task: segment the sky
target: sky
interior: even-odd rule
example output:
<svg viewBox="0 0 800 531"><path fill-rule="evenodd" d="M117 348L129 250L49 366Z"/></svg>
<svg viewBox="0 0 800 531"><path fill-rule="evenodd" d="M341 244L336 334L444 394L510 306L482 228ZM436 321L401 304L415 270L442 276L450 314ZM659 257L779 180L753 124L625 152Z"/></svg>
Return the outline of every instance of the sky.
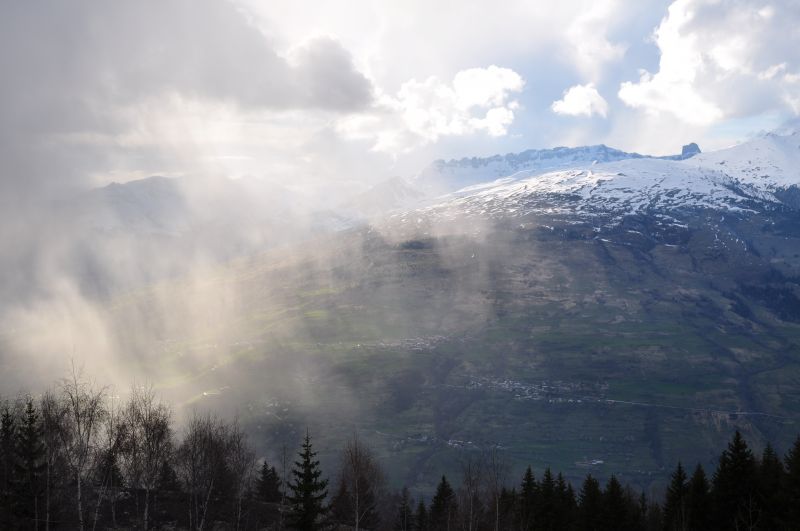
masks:
<svg viewBox="0 0 800 531"><path fill-rule="evenodd" d="M563 145L605 144L629 151L657 154L678 153L683 144L696 141L704 151L724 147L795 118L800 112L800 6L799 0L682 0L670 1L564 0L558 3L526 0L482 1L175 0L50 2L4 2L0 7L0 201L5 206L78 189L155 175L255 177L323 198L356 190L393 176L412 177L433 159L487 155Z"/></svg>

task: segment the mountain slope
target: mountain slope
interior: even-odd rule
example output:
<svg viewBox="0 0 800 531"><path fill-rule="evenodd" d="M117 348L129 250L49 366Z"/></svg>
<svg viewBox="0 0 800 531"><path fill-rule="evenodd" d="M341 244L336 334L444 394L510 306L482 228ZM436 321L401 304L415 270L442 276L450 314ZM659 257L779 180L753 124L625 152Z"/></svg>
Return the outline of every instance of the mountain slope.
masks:
<svg viewBox="0 0 800 531"><path fill-rule="evenodd" d="M800 185L800 131L785 135L779 135L772 133L767 133L749 141L733 147L713 152L701 154L691 159L689 164L704 168L722 171L740 182L770 191Z"/></svg>
<svg viewBox="0 0 800 531"><path fill-rule="evenodd" d="M624 152L601 144L592 146L572 147L558 147L550 149L533 149L518 153L481 158L474 157L448 161L440 160L435 161L416 176L412 183L428 192L443 193L452 192L462 188L507 177L515 176L519 172L532 175L560 169L589 167L594 164L632 159L657 158L672 160L682 160L693 156L700 151L696 144L691 144L684 147L681 155L662 157L651 157L635 153Z"/></svg>
<svg viewBox="0 0 800 531"><path fill-rule="evenodd" d="M356 429L390 467L391 476L421 492L431 492L442 471L456 475L464 455L498 447L516 472L531 463L538 471L552 465L577 481L588 471L602 479L613 471L640 488L661 487L677 459L708 465L736 428L757 446L770 439L783 454L800 430L800 211L789 199L796 188L794 139L778 138L767 141L786 159L772 158L762 140L690 160L627 159L541 174L534 168L499 182L485 183L381 219L371 225L318 234L306 240L219 265L211 270L108 299L105 343L116 349L96 355L113 366L140 370L168 397L189 410L197 403L239 416L263 450L293 443L311 426L327 470L335 468L337 456L325 449L339 447ZM5 353L13 351L15 335L36 336L35 332L17 330L1 337ZM780 168L777 178L746 165L761 153L758 166Z"/></svg>
<svg viewBox="0 0 800 531"><path fill-rule="evenodd" d="M448 219L466 215L498 219L536 214L607 218L605 222L619 222L627 215L660 215L678 219L684 214L701 210L735 213L763 211L776 208L797 208L797 187L800 183L800 135L784 136L768 135L719 152L697 155L687 160L661 160L645 157L593 164L586 168L543 173L537 168L519 171L506 178L465 188L442 198L440 202L415 212L396 215L395 219L417 218L422 214Z"/></svg>
<svg viewBox="0 0 800 531"><path fill-rule="evenodd" d="M662 483L677 459L707 464L736 428L757 444L771 439L783 453L800 429L800 213L781 198L787 187L726 173L716 164L642 158L596 164L588 168L525 176L441 199L439 204L385 218L378 224L325 235L293 248L283 248L221 267L206 281L162 285L115 304L112 317L126 332L116 341L155 378L166 395L242 413L242 421L267 448L300 436L307 425L318 433L323 462L335 467L335 456L325 452L351 435L353 428L381 453L396 478L424 492L432 489L442 469L456 475L464 453L498 446L514 468L555 466L577 480L589 470L602 478L612 470L645 489ZM723 161L745 158L746 144L728 152ZM151 325L159 335L144 340Z"/></svg>

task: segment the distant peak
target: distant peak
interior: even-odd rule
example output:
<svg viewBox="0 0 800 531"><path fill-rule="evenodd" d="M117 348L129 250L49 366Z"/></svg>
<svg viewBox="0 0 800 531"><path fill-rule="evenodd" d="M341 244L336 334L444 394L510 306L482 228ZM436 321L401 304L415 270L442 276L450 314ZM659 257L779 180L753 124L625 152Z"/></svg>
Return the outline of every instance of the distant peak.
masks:
<svg viewBox="0 0 800 531"><path fill-rule="evenodd" d="M685 159L701 153L701 149L699 147L696 143L692 142L682 147L681 158Z"/></svg>

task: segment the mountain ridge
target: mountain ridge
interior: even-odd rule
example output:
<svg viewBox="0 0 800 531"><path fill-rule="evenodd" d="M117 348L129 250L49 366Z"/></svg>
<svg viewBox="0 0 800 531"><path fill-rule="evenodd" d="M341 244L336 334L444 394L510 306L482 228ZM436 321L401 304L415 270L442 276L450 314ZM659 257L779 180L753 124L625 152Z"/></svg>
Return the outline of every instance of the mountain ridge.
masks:
<svg viewBox="0 0 800 531"><path fill-rule="evenodd" d="M662 156L645 155L634 152L627 152L601 144L571 147L560 146L552 148L530 149L516 153L498 154L487 157L466 157L448 160L438 159L430 164L414 177L413 182L422 188L437 191L451 192L463 187L508 176L521 171L542 173L549 171L606 162L644 158L670 160L684 160L700 153L700 149L694 142L683 146L681 154Z"/></svg>

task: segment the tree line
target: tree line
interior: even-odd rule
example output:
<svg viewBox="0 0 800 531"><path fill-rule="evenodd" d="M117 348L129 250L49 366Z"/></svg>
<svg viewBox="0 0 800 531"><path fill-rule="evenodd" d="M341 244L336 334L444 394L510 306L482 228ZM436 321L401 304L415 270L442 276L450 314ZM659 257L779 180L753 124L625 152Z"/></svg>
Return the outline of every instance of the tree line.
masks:
<svg viewBox="0 0 800 531"><path fill-rule="evenodd" d="M783 459L769 445L757 457L737 431L709 476L700 464L688 471L678 462L662 499L651 499L612 476L603 484L589 473L576 491L563 475L545 468L538 477L529 466L520 479L511 478L501 451L465 452L457 483L443 475L431 499L413 498L408 488L393 491L374 452L354 434L341 451L338 467L329 478L322 470L309 432L292 458L285 450L280 464L259 459L238 423L207 414L193 414L177 434L171 409L156 398L152 388L134 386L125 402L74 374L56 389L35 398L28 396L3 402L0 414L0 529L262 529L310 531L341 529L388 531L517 531L562 530L613 531L763 530L800 529L800 437Z"/></svg>

